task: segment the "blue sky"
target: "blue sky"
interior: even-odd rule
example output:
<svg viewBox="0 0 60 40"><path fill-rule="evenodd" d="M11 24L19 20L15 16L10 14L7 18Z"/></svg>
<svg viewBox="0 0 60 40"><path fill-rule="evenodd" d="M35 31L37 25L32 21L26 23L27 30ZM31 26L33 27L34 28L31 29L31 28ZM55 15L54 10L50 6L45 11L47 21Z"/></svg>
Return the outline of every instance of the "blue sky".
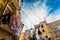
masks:
<svg viewBox="0 0 60 40"><path fill-rule="evenodd" d="M23 31L31 28L34 28L34 24L35 25L42 21L46 20L47 23L54 22L52 21L60 20L60 0L23 0L23 3L21 11L21 20L24 25L25 25L23 29Z"/></svg>

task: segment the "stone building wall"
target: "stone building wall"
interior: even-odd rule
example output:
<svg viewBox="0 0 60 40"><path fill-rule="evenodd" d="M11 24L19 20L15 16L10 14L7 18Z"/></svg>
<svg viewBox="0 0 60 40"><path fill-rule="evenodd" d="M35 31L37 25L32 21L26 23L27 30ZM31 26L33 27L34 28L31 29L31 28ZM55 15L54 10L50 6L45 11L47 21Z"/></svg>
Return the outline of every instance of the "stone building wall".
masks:
<svg viewBox="0 0 60 40"><path fill-rule="evenodd" d="M60 28L59 30L60 24L60 20L56 20L56 21L49 23L44 22L46 21L41 22L37 25L35 25L35 29L40 28L40 30L42 33L42 36L45 36L44 39L49 40L47 39L46 38L47 33L49 37L50 34L51 36L50 35L51 40L60 40ZM42 32L42 31L44 28L44 32ZM36 30L35 30L35 31L39 32ZM39 33L35 34L38 35L38 34ZM42 27L42 25L43 25L43 26ZM58 28L57 29L57 27L58 27Z"/></svg>
<svg viewBox="0 0 60 40"><path fill-rule="evenodd" d="M0 40L14 40L12 39L13 35L3 29L0 28Z"/></svg>
<svg viewBox="0 0 60 40"><path fill-rule="evenodd" d="M56 27L59 27L60 23L60 20L58 20L56 21L48 24L48 28L49 27L52 37L55 39L53 40L60 40L60 30Z"/></svg>

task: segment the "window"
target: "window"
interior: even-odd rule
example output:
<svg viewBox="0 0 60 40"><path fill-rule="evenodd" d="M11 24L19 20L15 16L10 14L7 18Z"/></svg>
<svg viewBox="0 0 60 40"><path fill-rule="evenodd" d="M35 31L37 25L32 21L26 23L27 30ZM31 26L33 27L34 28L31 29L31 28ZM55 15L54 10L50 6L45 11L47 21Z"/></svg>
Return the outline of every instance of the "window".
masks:
<svg viewBox="0 0 60 40"><path fill-rule="evenodd" d="M41 35L41 32L39 28L38 29L38 34Z"/></svg>
<svg viewBox="0 0 60 40"><path fill-rule="evenodd" d="M42 30L42 32L45 32L45 30Z"/></svg>
<svg viewBox="0 0 60 40"><path fill-rule="evenodd" d="M51 40L51 37L49 37L48 40Z"/></svg>
<svg viewBox="0 0 60 40"><path fill-rule="evenodd" d="M60 25L57 25L57 28L60 32Z"/></svg>
<svg viewBox="0 0 60 40"><path fill-rule="evenodd" d="M20 1L23 2L23 0Z"/></svg>
<svg viewBox="0 0 60 40"><path fill-rule="evenodd" d="M48 38L47 34L45 37Z"/></svg>
<svg viewBox="0 0 60 40"><path fill-rule="evenodd" d="M39 30L38 29L38 34L41 35L41 31Z"/></svg>
<svg viewBox="0 0 60 40"><path fill-rule="evenodd" d="M45 40L44 38L43 40Z"/></svg>
<svg viewBox="0 0 60 40"><path fill-rule="evenodd" d="M43 27L43 25L41 24L42 29Z"/></svg>

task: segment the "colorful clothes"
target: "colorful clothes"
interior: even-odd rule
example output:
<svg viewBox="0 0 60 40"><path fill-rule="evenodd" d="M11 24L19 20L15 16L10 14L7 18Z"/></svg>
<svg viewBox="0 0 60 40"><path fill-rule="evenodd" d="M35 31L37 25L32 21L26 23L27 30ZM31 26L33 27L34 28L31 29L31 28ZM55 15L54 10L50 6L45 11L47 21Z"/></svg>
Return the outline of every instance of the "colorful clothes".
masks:
<svg viewBox="0 0 60 40"><path fill-rule="evenodd" d="M17 21L18 17L14 15L11 17L11 23L10 24L11 28L15 33L15 35L19 36L20 30L20 28L18 26L18 19Z"/></svg>

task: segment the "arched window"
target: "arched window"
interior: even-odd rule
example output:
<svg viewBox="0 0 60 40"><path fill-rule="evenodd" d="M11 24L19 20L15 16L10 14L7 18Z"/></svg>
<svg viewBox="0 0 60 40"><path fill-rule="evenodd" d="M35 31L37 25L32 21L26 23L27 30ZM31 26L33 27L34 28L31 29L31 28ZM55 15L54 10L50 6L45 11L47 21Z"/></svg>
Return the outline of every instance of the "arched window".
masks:
<svg viewBox="0 0 60 40"><path fill-rule="evenodd" d="M42 32L45 32L45 30L42 30Z"/></svg>
<svg viewBox="0 0 60 40"><path fill-rule="evenodd" d="M48 38L47 34L45 37Z"/></svg>
<svg viewBox="0 0 60 40"><path fill-rule="evenodd" d="M43 27L43 25L41 24L42 29Z"/></svg>

